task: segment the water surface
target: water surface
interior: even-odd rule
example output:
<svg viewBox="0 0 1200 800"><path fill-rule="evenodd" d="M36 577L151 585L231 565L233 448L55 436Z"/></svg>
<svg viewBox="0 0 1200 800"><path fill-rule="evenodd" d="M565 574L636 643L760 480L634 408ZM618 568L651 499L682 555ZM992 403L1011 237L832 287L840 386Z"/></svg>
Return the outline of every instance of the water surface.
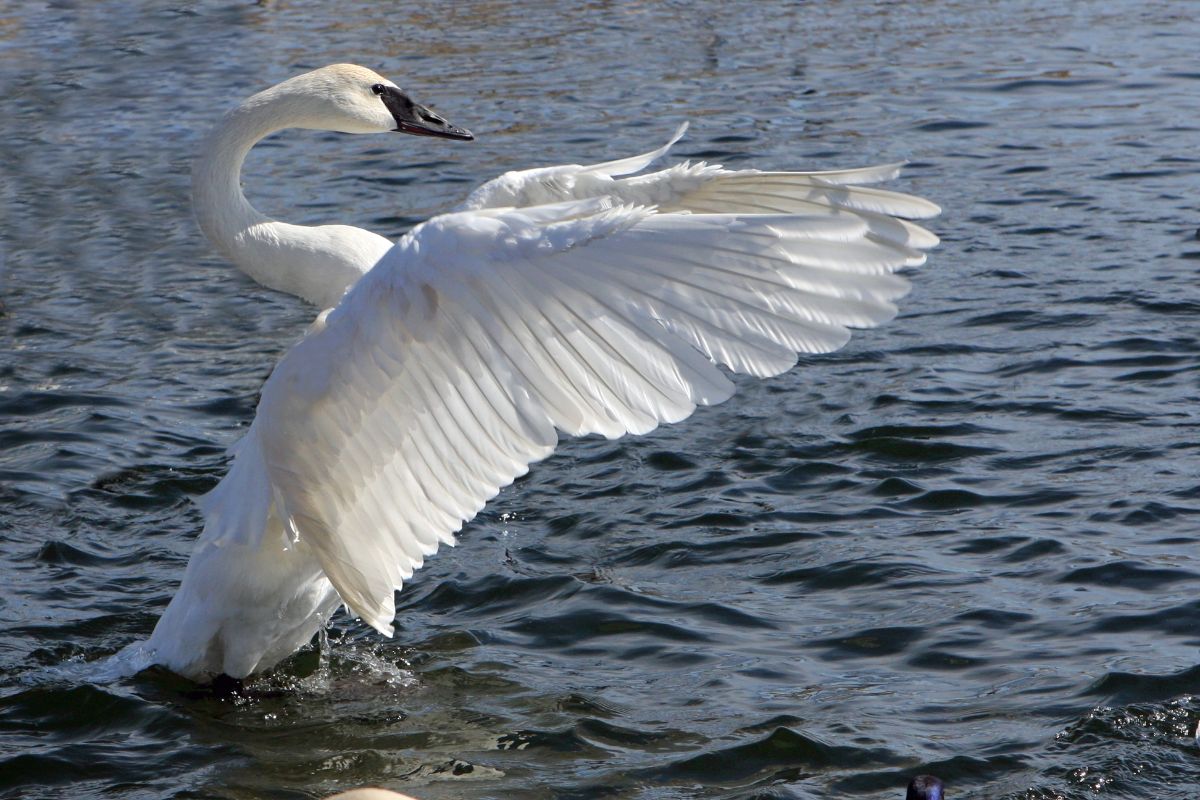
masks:
<svg viewBox="0 0 1200 800"><path fill-rule="evenodd" d="M0 301L0 795L17 798L307 798L359 784L385 785L429 798L899 798L909 774L936 771L960 798L1192 798L1200 778L1200 750L1188 731L1200 714L1200 416L1200 241L1200 84L1192 9L1185 4L1098 3L596 3L580 3L69 3L27 4L0 12ZM387 642L348 618L338 619L323 658L309 653L240 697L216 696L159 674L105 683L98 664L148 633L178 582L200 522L190 498L214 486L226 466L224 451L249 424L262 380L314 311L249 283L207 247L189 216L187 165L200 136L230 103L297 72L343 59L378 68L479 138L472 144L289 131L253 151L244 181L258 206L289 221L354 223L394 237L505 169L609 159L657 147L683 119L693 123L677 157L768 169L844 167L908 159L902 189L930 197L946 209L932 226L943 238L895 322L771 381L740 380L736 399L643 439L573 441L500 496L400 593L397 637Z"/></svg>

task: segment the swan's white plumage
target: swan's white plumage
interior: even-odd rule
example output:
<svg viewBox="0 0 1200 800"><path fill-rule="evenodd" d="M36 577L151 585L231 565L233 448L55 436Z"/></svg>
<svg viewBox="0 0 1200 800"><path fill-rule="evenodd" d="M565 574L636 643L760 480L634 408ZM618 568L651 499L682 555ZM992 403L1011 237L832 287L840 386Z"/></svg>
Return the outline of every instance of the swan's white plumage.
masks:
<svg viewBox="0 0 1200 800"><path fill-rule="evenodd" d="M859 185L895 176L898 165L815 173L738 172L698 163L626 178L664 155L666 147L641 156L598 165L555 167L507 174L475 190L458 211L431 219L404 236L280 362L264 387L255 422L237 447L230 472L204 502L206 526L181 591L150 641L168 667L196 676L222 671L236 676L264 668L305 642L339 600L379 631L391 635L395 590L495 494L555 448L560 430L570 435L644 433L730 396L734 386L715 364L758 376L776 375L794 365L797 353L829 352L844 345L851 329L890 320L909 284L894 271L920 263L937 238L904 218L932 217L938 207L918 198ZM258 570L264 576L258 591L239 587ZM266 610L236 609L250 597Z"/></svg>
<svg viewBox="0 0 1200 800"><path fill-rule="evenodd" d="M341 64L299 75L254 95L227 113L202 142L200 152L193 165L193 204L199 225L211 242L244 272L263 285L301 297L323 308L335 305L345 291L390 249L392 243L378 234L348 225L299 226L272 220L252 207L240 189L240 169L251 147L262 138L283 128L307 128L362 133L389 131L392 117L369 88L375 84L395 85L373 71L355 65Z"/></svg>

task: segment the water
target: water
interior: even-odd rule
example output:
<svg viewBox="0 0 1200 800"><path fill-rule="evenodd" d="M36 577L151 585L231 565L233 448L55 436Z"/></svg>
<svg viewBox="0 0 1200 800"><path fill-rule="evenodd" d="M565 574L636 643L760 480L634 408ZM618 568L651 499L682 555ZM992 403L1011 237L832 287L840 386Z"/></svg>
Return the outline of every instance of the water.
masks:
<svg viewBox="0 0 1200 800"><path fill-rule="evenodd" d="M0 16L0 209L3 262L0 380L0 796L27 798L305 798L360 784L386 785L428 798L899 798L909 774L935 771L959 798L1192 798L1200 775L1200 748L1189 733L1200 713L1200 429L1199 73L1194 65L1195 20L1188 4L1001 2L990 4L542 3L536 11L500 3L106 4L63 2L8 7ZM187 163L200 135L231 102L301 70L344 59L378 67L479 138L474 144L295 132L272 138L252 153L245 184L258 206L293 222L352 222L394 237L504 169L605 159L656 147L685 118L694 124L678 156L762 168L836 167L909 159L903 188L942 203L938 248L895 322L769 382L741 381L736 400L643 439L571 442L498 499L399 595L398 635L390 642L339 618L328 645L239 696L220 696L158 674L105 682L104 658L147 634L176 586L200 522L189 498L214 485L271 366L311 319L312 309L249 284L210 250L189 218Z"/></svg>

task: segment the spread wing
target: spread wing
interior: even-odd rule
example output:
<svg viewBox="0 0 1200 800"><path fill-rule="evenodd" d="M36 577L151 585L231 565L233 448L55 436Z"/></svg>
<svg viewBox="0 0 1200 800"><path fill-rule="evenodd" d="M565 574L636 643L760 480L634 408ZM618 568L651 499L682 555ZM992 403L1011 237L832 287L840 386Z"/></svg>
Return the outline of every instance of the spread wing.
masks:
<svg viewBox="0 0 1200 800"><path fill-rule="evenodd" d="M728 170L716 165L686 163L653 173L628 177L660 160L687 130L685 122L663 147L635 157L586 166L564 165L505 173L475 189L459 210L477 210L502 207L523 207L605 196L621 203L655 206L660 213L823 214L841 211L853 212L869 225L869 238L917 250L929 249L939 242L934 234L907 220L934 217L941 211L937 205L921 198L866 185L896 179L904 164L897 163L861 168L806 172L763 172L756 170ZM922 263L923 256L916 252L912 264Z"/></svg>
<svg viewBox="0 0 1200 800"><path fill-rule="evenodd" d="M835 173L737 173L704 166L677 168L619 182L623 189L548 205L479 207L432 219L406 235L279 364L264 388L255 423L237 449L233 468L207 501L206 535L216 538L261 535L268 515L278 517L289 536L305 541L350 610L389 636L394 615L393 591L508 483L554 449L558 430L572 435L644 433L729 397L734 387L717 365L758 376L776 375L795 364L796 354L834 351L849 339L848 328L873 326L890 319L909 284L894 271L921 262L936 238L897 216L926 217L938 209L924 200L854 185L895 173L895 167ZM608 175L574 167L575 181L619 183ZM642 197L658 206L628 204Z"/></svg>
<svg viewBox="0 0 1200 800"><path fill-rule="evenodd" d="M205 535L213 542L255 540L274 529L306 544L350 610L388 635L395 610L393 592L501 489L554 449L559 434L599 433L614 438L683 419L698 405L723 402L734 388L717 366L764 377L786 371L800 354L841 348L853 328L889 320L909 284L894 271L921 263L938 238L909 220L937 215L937 206L922 199L865 185L898 175L899 165L816 173L764 173L691 163L637 176L683 135L682 127L665 147L621 161L511 172L478 188L457 213L437 217L408 233L279 364L265 386L251 431L236 445L230 474L204 499Z"/></svg>

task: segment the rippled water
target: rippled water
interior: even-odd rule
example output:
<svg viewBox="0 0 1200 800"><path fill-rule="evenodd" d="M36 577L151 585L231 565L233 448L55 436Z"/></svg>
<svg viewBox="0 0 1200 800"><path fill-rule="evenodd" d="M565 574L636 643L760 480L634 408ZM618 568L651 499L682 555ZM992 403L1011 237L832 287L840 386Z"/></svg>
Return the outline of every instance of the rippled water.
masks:
<svg viewBox="0 0 1200 800"><path fill-rule="evenodd" d="M0 10L0 300L0 796L28 798L304 798L359 784L385 785L430 798L898 798L914 772L938 772L959 798L1192 798L1200 778L1200 748L1189 733L1200 713L1200 323L1200 88L1193 9L1186 3L636 3L416 3L106 4L63 1ZM932 226L944 238L894 323L768 382L743 381L736 400L643 439L572 441L499 498L401 593L397 638L387 642L343 617L325 647L237 697L203 692L162 674L103 683L98 664L148 633L179 580L200 519L189 498L213 486L225 466L224 450L249 422L263 377L312 316L312 309L252 285L210 251L189 217L187 163L199 136L230 103L280 78L339 59L374 65L479 137L475 144L293 132L270 139L252 154L245 183L259 207L292 221L355 223L394 237L504 169L630 155L661 143L684 118L694 123L677 156L781 170L911 160L902 188L933 198L947 210Z"/></svg>

